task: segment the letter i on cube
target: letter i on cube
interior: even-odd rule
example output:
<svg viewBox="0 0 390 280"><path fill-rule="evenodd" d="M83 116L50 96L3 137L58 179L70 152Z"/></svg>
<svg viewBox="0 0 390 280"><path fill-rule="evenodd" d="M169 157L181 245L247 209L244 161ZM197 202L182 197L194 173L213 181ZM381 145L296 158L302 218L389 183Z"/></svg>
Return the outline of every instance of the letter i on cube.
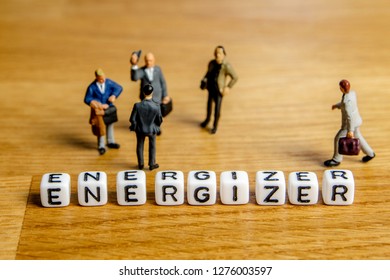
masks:
<svg viewBox="0 0 390 280"><path fill-rule="evenodd" d="M216 176L215 172L211 171L190 171L188 175L187 186L187 200L190 205L212 205L216 203L217 193L217 187Z"/></svg>
<svg viewBox="0 0 390 280"><path fill-rule="evenodd" d="M65 173L48 173L43 175L41 182L40 189L40 194L41 202L42 206L47 207L61 207L68 206L70 202L71 192L71 179L69 174Z"/></svg>
<svg viewBox="0 0 390 280"><path fill-rule="evenodd" d="M161 171L156 173L155 182L155 200L158 205L163 205L167 206L180 205L184 203L184 175L182 171Z"/></svg>
<svg viewBox="0 0 390 280"><path fill-rule="evenodd" d="M146 176L144 171L140 170L129 170L127 171L122 171L117 174L117 187L116 185L117 193L117 201L119 205L140 205L145 204L147 199L146 182Z"/></svg>
<svg viewBox="0 0 390 280"><path fill-rule="evenodd" d="M352 172L348 170L325 170L323 175L322 190L322 194L324 203L328 205L351 205L354 200L354 191L355 187L354 178Z"/></svg>
<svg viewBox="0 0 390 280"><path fill-rule="evenodd" d="M289 200L291 204L300 205L312 205L318 203L319 189L318 180L316 174L313 172L309 172L302 171L298 172L293 172L289 174L289 180L287 193L288 193Z"/></svg>
<svg viewBox="0 0 390 280"><path fill-rule="evenodd" d="M268 170L270 171L258 171L256 174L256 200L257 204L262 205L281 205L285 204L286 194L286 185L284 173L281 171Z"/></svg>
<svg viewBox="0 0 390 280"><path fill-rule="evenodd" d="M85 206L98 206L105 205L108 200L107 177L106 173L101 171L86 171L88 172L83 172L79 174L78 181L78 200L80 205Z"/></svg>
<svg viewBox="0 0 390 280"><path fill-rule="evenodd" d="M244 171L226 171L221 173L220 178L220 192L221 202L224 204L230 204L234 205L243 204L247 204L249 201L249 182L248 173Z"/></svg>

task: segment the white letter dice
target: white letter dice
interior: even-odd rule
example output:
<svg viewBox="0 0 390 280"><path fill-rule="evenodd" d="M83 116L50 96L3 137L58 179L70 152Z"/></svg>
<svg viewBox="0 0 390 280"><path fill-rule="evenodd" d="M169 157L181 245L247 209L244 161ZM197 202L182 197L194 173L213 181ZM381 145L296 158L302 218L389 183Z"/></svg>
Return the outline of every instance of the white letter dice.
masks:
<svg viewBox="0 0 390 280"><path fill-rule="evenodd" d="M258 171L256 174L256 202L260 205L282 205L285 203L286 193L286 185L284 173L281 171L275 171L269 170L271 171Z"/></svg>
<svg viewBox="0 0 390 280"><path fill-rule="evenodd" d="M61 207L68 206L70 202L71 192L71 179L69 174L63 173L48 173L43 175L41 182L40 189L40 195L42 206L47 207Z"/></svg>
<svg viewBox="0 0 390 280"><path fill-rule="evenodd" d="M146 182L146 176L144 171L140 170L129 170L127 171L122 171L117 174L117 184L116 188L117 190L117 201L119 205L140 205L145 204L147 199Z"/></svg>
<svg viewBox="0 0 390 280"><path fill-rule="evenodd" d="M354 178L352 172L348 170L326 170L323 175L322 192L323 200L325 204L330 205L349 205L353 203L354 199L354 188L355 190Z"/></svg>
<svg viewBox="0 0 390 280"><path fill-rule="evenodd" d="M247 172L243 171L226 171L221 173L220 178L220 192L221 202L224 204L247 204L249 201L249 180Z"/></svg>
<svg viewBox="0 0 390 280"><path fill-rule="evenodd" d="M161 171L156 174L155 181L155 197L157 205L180 205L184 203L184 175L182 171Z"/></svg>
<svg viewBox="0 0 390 280"><path fill-rule="evenodd" d="M217 193L217 187L216 176L215 172L211 171L190 171L188 175L187 186L187 200L190 205L212 205L216 203Z"/></svg>
<svg viewBox="0 0 390 280"><path fill-rule="evenodd" d="M300 172L293 172L289 174L288 190L287 190L290 203L298 205L310 205L318 203L319 190L319 186L317 177L315 173L302 171Z"/></svg>
<svg viewBox="0 0 390 280"><path fill-rule="evenodd" d="M107 177L106 172L96 171L86 171L88 172L83 172L79 174L78 181L78 200L80 205L85 206L98 206L105 205L108 200Z"/></svg>

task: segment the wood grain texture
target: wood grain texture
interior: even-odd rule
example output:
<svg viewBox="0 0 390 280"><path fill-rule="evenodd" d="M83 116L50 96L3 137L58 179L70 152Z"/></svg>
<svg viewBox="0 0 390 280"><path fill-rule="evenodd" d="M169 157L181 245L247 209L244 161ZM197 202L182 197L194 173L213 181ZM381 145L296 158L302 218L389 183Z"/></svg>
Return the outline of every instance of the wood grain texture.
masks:
<svg viewBox="0 0 390 280"><path fill-rule="evenodd" d="M389 144L390 134L389 111L390 65L389 46L390 5L385 1L322 0L316 1L212 1L204 0L175 1L48 1L36 3L29 1L1 1L0 6L0 91L3 99L0 146L0 169L2 204L10 216L15 215L15 227L8 227L6 218L1 217L2 234L15 237L1 253L0 258L15 259L386 259L390 257L390 237ZM324 169L322 162L332 156L333 138L340 126L340 112L331 110L331 106L342 98L337 82L344 78L349 79L358 96L359 109L364 121L361 131L378 156L371 162L363 164L360 157L345 157L340 168L351 169L356 179L355 203L347 207L326 206L320 201L317 205L268 207L255 205L254 186L256 170L279 169L287 175L293 171L314 171L321 182ZM161 169L147 173L148 202L143 206L127 207L116 205L115 178L117 172L136 168L135 135L128 130L128 120L133 103L138 101L139 84L129 81L129 59L131 50L153 51L165 74L169 93L174 101L174 111L164 121L157 145L157 160ZM249 173L252 200L247 205L227 206L220 203L207 207L197 207L186 204L174 207L157 206L154 201L154 176L158 170L182 170L186 176L190 170L214 170L218 175L225 170L243 170ZM89 109L82 103L87 85L93 80L93 70L102 67L108 76L125 88L117 103L119 118L115 132L122 149L109 151L100 157L88 123ZM220 126L216 136L198 126L205 116L207 94L198 88L215 46L220 44L226 47L228 58L239 76L237 84L223 100ZM103 170L109 175L110 203L101 207L80 207L77 202L76 185L79 172ZM66 172L72 175L72 201L69 207L58 209L42 208L39 201L39 187L41 176L48 172ZM26 205L16 204L29 196Z"/></svg>
<svg viewBox="0 0 390 280"><path fill-rule="evenodd" d="M21 176L17 177L10 177L2 178L0 182L0 223L1 227L0 236L0 259L2 260L15 259L17 248L19 242L26 210L29 192L30 192L31 181L31 177L27 176Z"/></svg>

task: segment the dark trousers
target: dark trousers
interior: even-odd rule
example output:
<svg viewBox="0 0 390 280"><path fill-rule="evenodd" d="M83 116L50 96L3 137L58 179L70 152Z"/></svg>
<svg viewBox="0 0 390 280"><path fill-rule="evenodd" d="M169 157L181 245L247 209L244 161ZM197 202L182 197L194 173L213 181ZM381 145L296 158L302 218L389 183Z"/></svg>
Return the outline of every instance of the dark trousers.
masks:
<svg viewBox="0 0 390 280"><path fill-rule="evenodd" d="M211 117L212 111L212 107L213 103L215 103L214 114L214 122L213 127L216 129L218 125L218 123L220 116L220 112L222 100L222 95L216 90L210 90L209 88L208 92L209 92L208 96L207 107L207 111L206 122L209 122Z"/></svg>
<svg viewBox="0 0 390 280"><path fill-rule="evenodd" d="M153 166L155 164L156 152L156 135L147 135L140 133L136 133L137 137L137 153L138 165L144 165L144 146L145 138L148 137L149 139L149 166Z"/></svg>

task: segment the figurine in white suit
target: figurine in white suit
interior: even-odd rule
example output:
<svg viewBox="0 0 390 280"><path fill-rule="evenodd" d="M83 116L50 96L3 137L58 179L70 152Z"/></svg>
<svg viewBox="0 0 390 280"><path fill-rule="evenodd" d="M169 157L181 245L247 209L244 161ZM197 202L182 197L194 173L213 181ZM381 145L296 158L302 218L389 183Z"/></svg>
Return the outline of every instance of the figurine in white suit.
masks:
<svg viewBox="0 0 390 280"><path fill-rule="evenodd" d="M362 123L362 119L358 111L356 93L350 89L350 83L346 80L341 80L339 84L340 89L343 94L342 101L332 106L332 110L337 108L341 110L342 116L342 121L341 128L335 137L334 142L334 153L333 158L324 162L324 165L328 167L338 166L344 157L339 153L338 148L338 142L341 137L354 138L358 138L360 142L361 149L365 155L362 159L363 162L367 162L374 158L375 154L362 135L359 128Z"/></svg>

